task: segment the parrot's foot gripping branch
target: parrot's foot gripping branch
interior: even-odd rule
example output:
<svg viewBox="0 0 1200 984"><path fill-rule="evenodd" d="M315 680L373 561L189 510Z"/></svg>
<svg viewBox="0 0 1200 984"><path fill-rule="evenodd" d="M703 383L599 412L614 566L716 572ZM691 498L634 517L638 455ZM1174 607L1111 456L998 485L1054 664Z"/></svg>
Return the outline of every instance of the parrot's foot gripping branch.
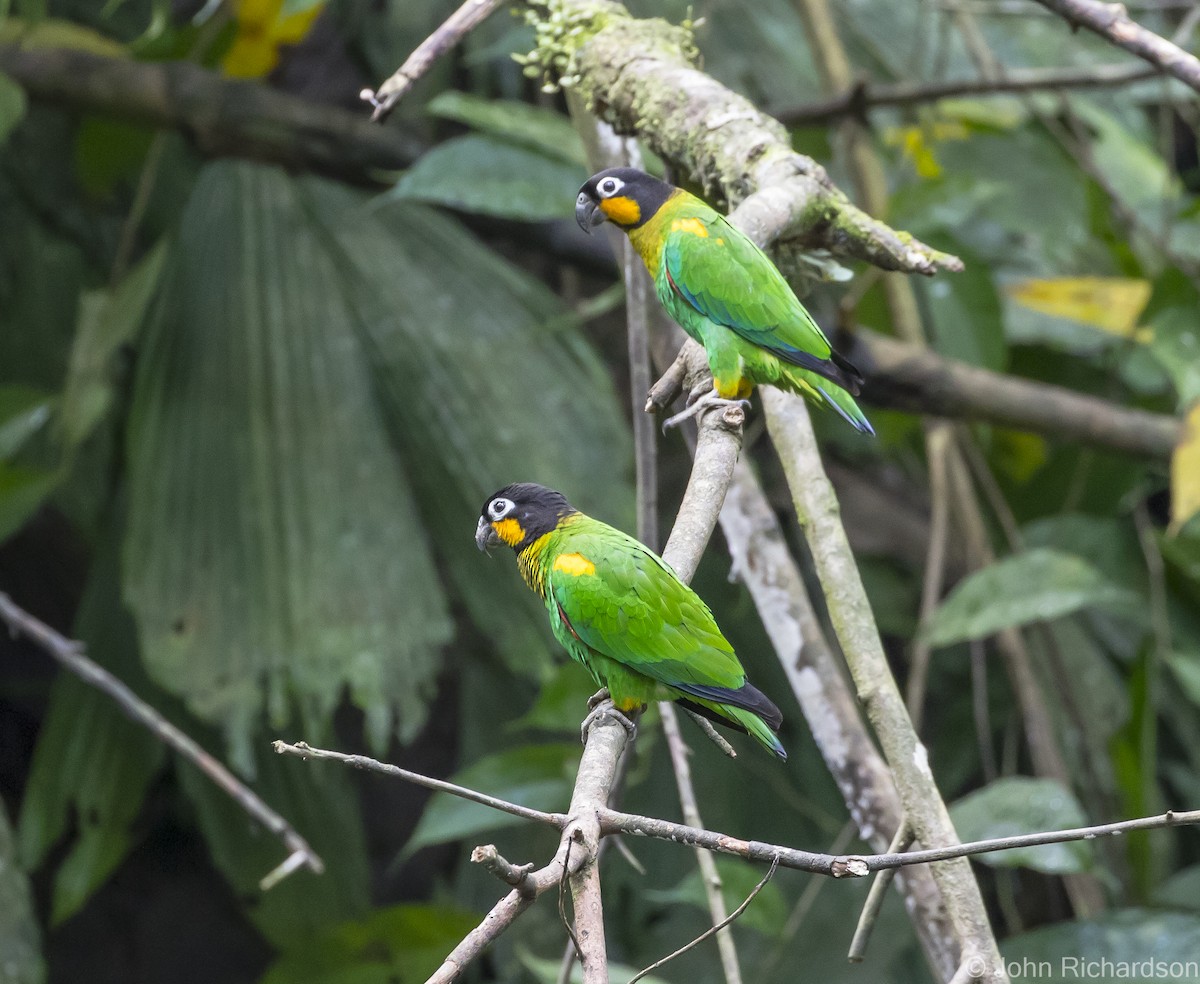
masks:
<svg viewBox="0 0 1200 984"><path fill-rule="evenodd" d="M634 722L619 710L615 706L604 690L589 699L588 704L592 709L582 722L580 730L581 743L587 745L588 731L593 722L601 718L608 718L616 722L626 729L631 742L637 738L637 728Z"/></svg>
<svg viewBox="0 0 1200 984"><path fill-rule="evenodd" d="M684 421L712 408L725 408L737 406L745 410L750 409L750 401L743 399L728 399L718 396L714 388L693 400L689 395L689 404L686 409L666 419L663 424L663 432L677 426Z"/></svg>

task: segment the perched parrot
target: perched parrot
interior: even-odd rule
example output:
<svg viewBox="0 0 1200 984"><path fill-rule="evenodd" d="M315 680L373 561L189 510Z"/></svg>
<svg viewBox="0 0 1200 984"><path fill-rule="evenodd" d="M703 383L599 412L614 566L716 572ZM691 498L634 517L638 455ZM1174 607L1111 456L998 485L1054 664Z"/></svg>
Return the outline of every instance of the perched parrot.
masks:
<svg viewBox="0 0 1200 984"><path fill-rule="evenodd" d="M740 402L760 383L801 394L816 404L831 408L860 432L875 433L855 401L862 377L832 346L773 263L752 241L700 198L633 168L611 168L595 174L580 188L575 209L576 221L586 233L607 220L624 230L654 279L658 297L674 320L706 350L715 388L668 425L713 404Z"/></svg>
<svg viewBox="0 0 1200 984"><path fill-rule="evenodd" d="M749 734L784 760L787 754L776 736L782 720L779 709L746 679L744 669L704 603L655 553L630 536L573 508L561 493L537 484L511 484L487 498L477 524L476 543L481 551L503 543L514 549L522 579L545 601L555 637L607 692L617 712L630 712L653 700L672 700L712 720Z"/></svg>

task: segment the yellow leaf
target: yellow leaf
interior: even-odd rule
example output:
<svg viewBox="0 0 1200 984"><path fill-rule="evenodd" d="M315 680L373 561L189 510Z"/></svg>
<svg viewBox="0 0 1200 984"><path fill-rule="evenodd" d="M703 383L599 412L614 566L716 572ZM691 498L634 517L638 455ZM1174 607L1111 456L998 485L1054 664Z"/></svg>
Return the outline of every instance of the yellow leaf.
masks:
<svg viewBox="0 0 1200 984"><path fill-rule="evenodd" d="M280 46L298 44L305 36L324 6L322 2L301 12L284 17L282 13L283 0L237 0L235 11L237 30L233 43L221 62L226 75L247 78L260 77L268 74L278 62Z"/></svg>
<svg viewBox="0 0 1200 984"><path fill-rule="evenodd" d="M891 146L900 146L906 158L912 161L917 175L923 178L933 179L942 175L942 168L936 156L934 148L937 143L949 140L964 140L969 138L969 130L961 122L952 120L936 120L930 123L915 126L887 128L884 132L885 143Z"/></svg>
<svg viewBox="0 0 1200 984"><path fill-rule="evenodd" d="M1171 458L1171 490L1172 512L1170 528L1172 533L1178 532L1190 519L1200 511L1200 401L1192 405L1185 418L1184 433Z"/></svg>
<svg viewBox="0 0 1200 984"><path fill-rule="evenodd" d="M300 12L280 19L276 25L275 36L282 44L296 44L306 36L313 22L321 11L323 4L319 4Z"/></svg>
<svg viewBox="0 0 1200 984"><path fill-rule="evenodd" d="M238 78L259 78L269 74L278 62L278 49L273 40L263 34L239 33L222 61L225 74Z"/></svg>
<svg viewBox="0 0 1200 984"><path fill-rule="evenodd" d="M1123 337L1145 337L1136 333L1138 319L1150 296L1151 286L1147 280L1126 278L1079 277L1070 278L1028 279L1005 288L1008 295L1019 304L1042 313L1074 320Z"/></svg>

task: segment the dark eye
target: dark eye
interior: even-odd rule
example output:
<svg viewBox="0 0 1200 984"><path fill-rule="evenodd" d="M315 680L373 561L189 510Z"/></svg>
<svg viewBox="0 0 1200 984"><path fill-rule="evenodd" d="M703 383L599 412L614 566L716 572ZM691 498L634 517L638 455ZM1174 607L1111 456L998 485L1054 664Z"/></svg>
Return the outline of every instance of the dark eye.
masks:
<svg viewBox="0 0 1200 984"><path fill-rule="evenodd" d="M505 498L497 498L492 501L489 506L489 511L494 517L499 518L503 516L512 508L513 504L511 501Z"/></svg>
<svg viewBox="0 0 1200 984"><path fill-rule="evenodd" d="M608 177L601 181L598 186L599 192L605 197L610 196L616 192L622 185L621 181L613 177Z"/></svg>

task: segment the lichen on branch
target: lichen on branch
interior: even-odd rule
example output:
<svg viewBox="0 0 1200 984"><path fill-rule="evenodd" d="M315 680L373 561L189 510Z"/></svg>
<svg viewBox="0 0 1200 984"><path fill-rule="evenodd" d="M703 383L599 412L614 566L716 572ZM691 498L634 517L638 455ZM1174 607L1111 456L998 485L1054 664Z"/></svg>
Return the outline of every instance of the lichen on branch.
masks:
<svg viewBox="0 0 1200 984"><path fill-rule="evenodd" d="M661 19L635 19L615 0L530 0L525 14L535 31L535 50L519 58L529 74L542 77L546 86L575 88L595 113L621 133L638 135L661 156L698 181L707 195L734 207L751 196L764 196L761 226L746 230L762 244L783 236L869 262L884 269L931 274L940 269L961 270L962 262L872 218L853 205L815 161L793 150L786 127L694 66L699 58L690 22L677 27Z"/></svg>

